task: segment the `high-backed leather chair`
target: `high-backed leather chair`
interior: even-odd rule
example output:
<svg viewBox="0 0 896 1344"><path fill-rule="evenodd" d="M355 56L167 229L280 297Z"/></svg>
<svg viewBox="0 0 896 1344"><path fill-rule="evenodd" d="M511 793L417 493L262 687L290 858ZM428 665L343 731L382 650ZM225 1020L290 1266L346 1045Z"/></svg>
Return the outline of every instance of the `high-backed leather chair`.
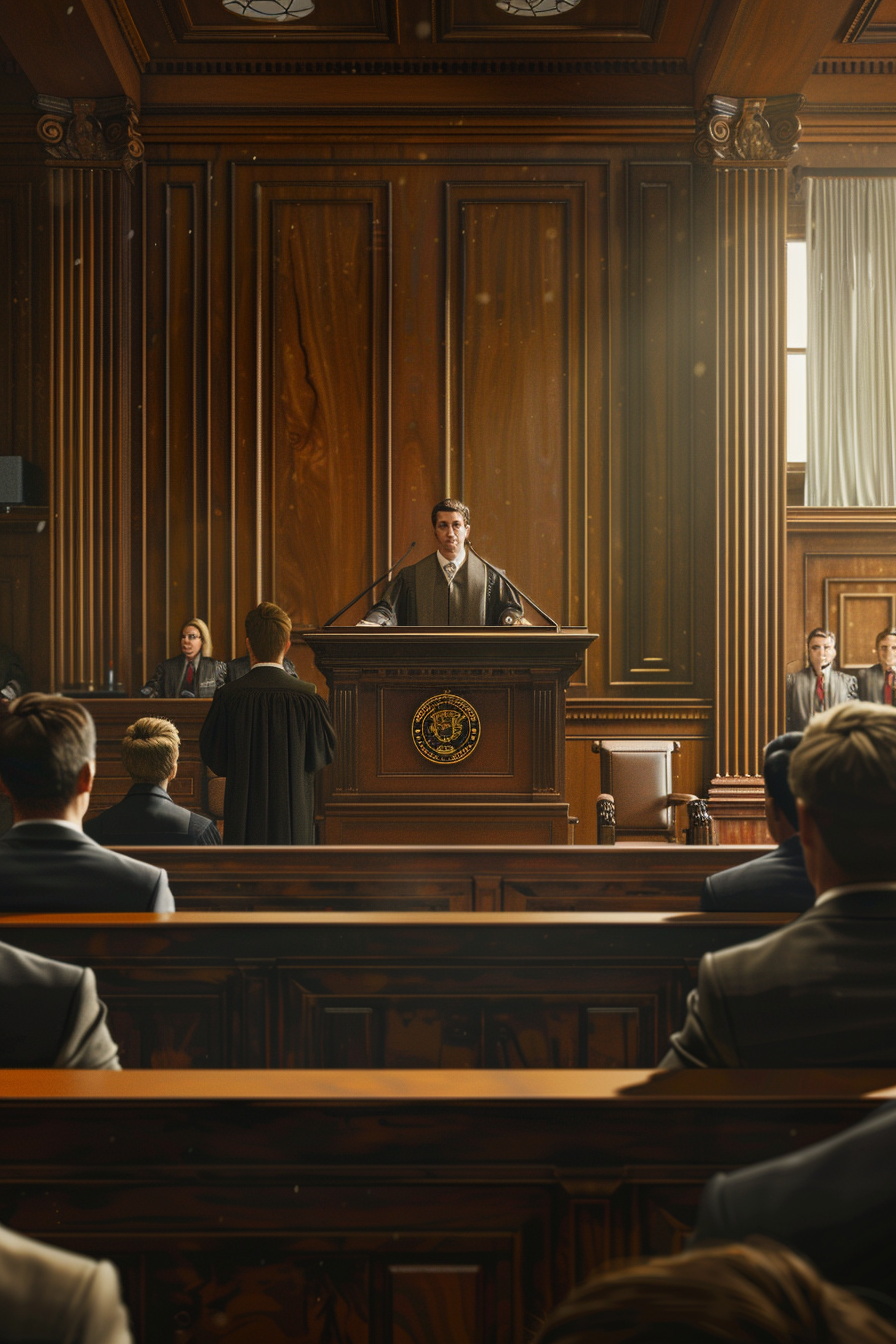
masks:
<svg viewBox="0 0 896 1344"><path fill-rule="evenodd" d="M613 844L618 836L636 840L661 840L676 842L676 807L688 806L689 826L685 836L688 843L715 843L713 825L704 801L692 794L672 792L672 754L680 749L680 743L672 740L644 739L611 739L592 742L592 750L600 753L602 791L597 801L598 844Z"/></svg>

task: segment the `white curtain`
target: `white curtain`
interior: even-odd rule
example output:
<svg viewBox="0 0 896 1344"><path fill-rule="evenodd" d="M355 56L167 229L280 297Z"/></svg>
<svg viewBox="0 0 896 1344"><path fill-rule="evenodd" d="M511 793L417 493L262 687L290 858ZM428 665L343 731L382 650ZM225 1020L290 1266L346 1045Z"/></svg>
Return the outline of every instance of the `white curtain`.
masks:
<svg viewBox="0 0 896 1344"><path fill-rule="evenodd" d="M808 434L805 500L809 506L896 506L896 178L809 178L807 219L808 265L808 333L807 346Z"/></svg>

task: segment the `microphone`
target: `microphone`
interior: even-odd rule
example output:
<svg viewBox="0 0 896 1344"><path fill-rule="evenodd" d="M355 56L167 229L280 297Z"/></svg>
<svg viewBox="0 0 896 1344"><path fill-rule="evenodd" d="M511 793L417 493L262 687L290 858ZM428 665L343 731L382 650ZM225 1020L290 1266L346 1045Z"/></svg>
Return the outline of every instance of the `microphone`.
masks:
<svg viewBox="0 0 896 1344"><path fill-rule="evenodd" d="M327 628L359 600L373 589L381 582L388 577L396 566L402 563L416 546L417 542L413 541L404 554L399 560L393 561L388 570L355 596L338 611L325 622L322 628Z"/></svg>
<svg viewBox="0 0 896 1344"><path fill-rule="evenodd" d="M505 575L478 553L467 539L466 544L469 550L491 570L501 578L519 598L526 601L548 624L553 625L556 631L560 631L560 625L547 615L534 600L507 579ZM505 619L504 624L510 625L511 621Z"/></svg>

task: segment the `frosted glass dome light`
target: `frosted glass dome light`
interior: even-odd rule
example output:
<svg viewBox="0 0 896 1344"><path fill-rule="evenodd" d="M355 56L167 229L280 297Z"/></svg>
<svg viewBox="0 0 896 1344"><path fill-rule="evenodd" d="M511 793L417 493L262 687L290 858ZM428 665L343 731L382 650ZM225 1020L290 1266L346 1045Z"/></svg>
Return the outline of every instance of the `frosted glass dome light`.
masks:
<svg viewBox="0 0 896 1344"><path fill-rule="evenodd" d="M581 0L496 0L497 7L503 11L513 15L526 15L532 17L551 16L559 14L574 8Z"/></svg>
<svg viewBox="0 0 896 1344"><path fill-rule="evenodd" d="M265 22L281 22L303 18L315 10L313 0L223 0L224 7L229 11L242 17Z"/></svg>

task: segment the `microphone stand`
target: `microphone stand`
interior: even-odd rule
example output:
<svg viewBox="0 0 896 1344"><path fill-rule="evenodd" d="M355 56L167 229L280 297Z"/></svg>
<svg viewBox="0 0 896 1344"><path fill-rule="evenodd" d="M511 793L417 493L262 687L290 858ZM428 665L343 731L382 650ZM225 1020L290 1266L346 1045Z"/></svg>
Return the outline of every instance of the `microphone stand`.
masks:
<svg viewBox="0 0 896 1344"><path fill-rule="evenodd" d="M556 632L560 632L560 625L547 615L534 600L507 579L505 575L478 553L467 540L466 545L470 551L480 559L485 565L502 579L519 598L524 600L549 624L554 626Z"/></svg>
<svg viewBox="0 0 896 1344"><path fill-rule="evenodd" d="M392 570L404 560L417 545L415 540L400 559L392 562L388 570L355 596L338 611L325 622L322 628L327 628L361 598L368 593L391 574Z"/></svg>

